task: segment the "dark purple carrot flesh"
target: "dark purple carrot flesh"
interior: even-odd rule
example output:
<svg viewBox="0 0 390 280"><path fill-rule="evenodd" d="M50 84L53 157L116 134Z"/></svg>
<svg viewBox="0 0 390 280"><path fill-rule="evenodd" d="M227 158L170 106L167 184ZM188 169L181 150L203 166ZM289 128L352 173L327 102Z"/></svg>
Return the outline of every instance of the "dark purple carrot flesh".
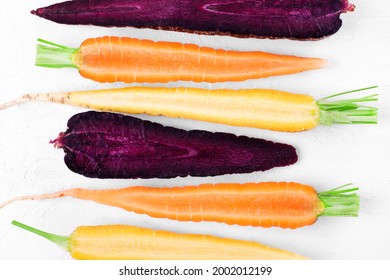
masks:
<svg viewBox="0 0 390 280"><path fill-rule="evenodd" d="M291 165L297 161L297 155L295 150L292 146L259 139L225 133L215 133L198 130L187 131L171 127L165 127L159 124L119 114L90 111L78 114L69 119L67 131L60 134L56 140L52 141L58 148L62 148L65 152L65 164L73 171L88 177L99 178L166 178L192 176L212 176L236 173L247 173L257 171L264 171L274 167Z"/></svg>
<svg viewBox="0 0 390 280"><path fill-rule="evenodd" d="M89 24L101 26L107 26L148 28L191 32L207 34L228 35L242 37L257 37L298 39L302 40L319 39L333 34L338 31L342 24L339 14L354 10L354 5L348 3L348 0L200 0L196 1L188 0L94 0L72 0L38 9L32 13L44 18L60 23L69 24Z"/></svg>

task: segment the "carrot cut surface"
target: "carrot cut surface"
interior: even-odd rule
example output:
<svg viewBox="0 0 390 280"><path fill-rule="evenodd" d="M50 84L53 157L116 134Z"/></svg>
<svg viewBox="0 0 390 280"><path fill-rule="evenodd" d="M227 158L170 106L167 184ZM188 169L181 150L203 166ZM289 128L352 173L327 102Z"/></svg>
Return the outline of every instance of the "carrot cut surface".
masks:
<svg viewBox="0 0 390 280"><path fill-rule="evenodd" d="M211 83L264 78L272 76L291 74L321 68L326 64L324 60L317 58L306 58L293 56L272 54L258 51L238 51L218 49L174 42L159 42L123 37L100 37L85 40L79 48L71 48L63 46L40 39L37 48L37 54L36 65L46 67L58 68L65 67L72 67L77 68L82 76L99 82L124 82L129 83L138 82L161 83L173 81L180 81L207 82Z"/></svg>
<svg viewBox="0 0 390 280"><path fill-rule="evenodd" d="M20 200L50 199L68 196L80 199L93 201L103 204L118 207L125 210L158 218L166 218L181 221L189 221L198 222L202 221L217 222L229 224L237 224L243 226L280 227L293 229L313 224L319 216L357 216L359 209L359 198L356 193L357 188L349 188L345 186L328 191L317 193L315 189L310 186L297 183L281 182L266 182L262 183L228 184L205 185L165 188L141 187L132 187L121 189L99 190L92 190L76 188L55 193L35 196L26 196L13 199L3 204L0 208L9 203Z"/></svg>
<svg viewBox="0 0 390 280"><path fill-rule="evenodd" d="M0 109L19 103L32 100L53 102L95 109L101 111L108 111L131 114L143 114L191 119L236 126L251 127L278 131L295 132L309 130L321 124L328 125L335 124L377 124L377 109L366 104L378 100L378 94L373 94L357 98L345 99L340 99L341 96L375 88L369 87L337 94L317 100L307 94L296 94L278 90L266 89L242 89L238 90L224 89L178 88L126 87L112 89L41 94L28 94L16 100L0 105Z"/></svg>
<svg viewBox="0 0 390 280"><path fill-rule="evenodd" d="M144 178L167 178L193 176L213 176L236 173L248 173L256 171L264 171L275 167L292 165L298 158L295 148L290 145L226 133L211 132L200 130L194 130L188 131L176 128L163 126L159 124L119 114L89 111L77 114L70 118L68 122L68 129L51 142L57 147L63 149L65 153L65 162L70 170L88 177L99 178L125 178L129 179Z"/></svg>
<svg viewBox="0 0 390 280"><path fill-rule="evenodd" d="M56 235L36 229L13 220L12 224L41 236L55 243L69 252L74 259L89 260L244 260L301 259L307 259L302 256L254 242L224 238L209 235L191 234L184 234L125 225L81 226L76 228L70 236L62 236Z"/></svg>
<svg viewBox="0 0 390 280"><path fill-rule="evenodd" d="M342 24L340 17L341 13L354 10L354 5L349 4L347 0L323 0L319 1L305 0L222 0L215 1L207 0L131 0L75 0L54 4L31 12L40 17L60 23L69 24L89 24L109 27L113 26L147 28L192 32L204 34L228 35L241 37L278 38L285 38L303 40L310 40L319 39L333 34L338 31Z"/></svg>

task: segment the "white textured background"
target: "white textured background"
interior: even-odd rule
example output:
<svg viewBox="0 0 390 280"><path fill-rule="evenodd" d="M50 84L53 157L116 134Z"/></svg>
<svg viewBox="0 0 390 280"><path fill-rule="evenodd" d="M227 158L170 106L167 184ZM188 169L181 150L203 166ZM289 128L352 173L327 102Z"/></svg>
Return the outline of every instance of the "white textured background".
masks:
<svg viewBox="0 0 390 280"><path fill-rule="evenodd" d="M57 234L69 234L79 225L122 223L180 232L213 234L226 237L256 241L295 252L316 259L390 259L390 124L389 120L390 90L390 15L390 2L386 0L369 1L353 0L357 7L355 12L342 15L344 23L340 31L331 37L315 42L303 42L283 40L242 39L216 36L211 37L161 31L60 25L31 15L30 10L57 2L53 0L20 0L3 3L0 13L0 102L8 101L27 93L94 89L111 87L107 84L100 84L84 79L73 69L47 69L34 66L36 38L40 37L62 44L77 47L85 38L112 35L195 43L204 46L242 50L256 50L305 56L315 56L327 58L331 65L324 69L293 75L236 83L225 83L212 85L188 83L170 83L166 86L185 86L223 88L271 88L310 94L317 98L342 91L375 85L379 85L379 125L367 125L320 127L308 132L292 134L264 131L256 129L231 127L193 121L144 116L140 117L180 128L230 132L292 144L298 149L299 162L291 167L278 168L262 173L223 176L206 178L181 178L165 180L102 180L85 178L68 170L63 161L64 151L55 149L48 142L66 129L66 122L74 114L85 109L43 103L32 103L20 105L0 112L0 202L16 196L52 192L73 187L84 187L93 189L116 188L134 185L167 186L225 182L268 181L294 181L310 184L320 192L352 181L360 189L361 209L359 218L322 217L312 226L295 230L271 229L231 226L222 224L181 222L157 219L90 202L67 198L55 200L17 202L0 210L0 259L70 259L69 255L54 244L10 225L14 219ZM124 84L114 84L118 88Z"/></svg>

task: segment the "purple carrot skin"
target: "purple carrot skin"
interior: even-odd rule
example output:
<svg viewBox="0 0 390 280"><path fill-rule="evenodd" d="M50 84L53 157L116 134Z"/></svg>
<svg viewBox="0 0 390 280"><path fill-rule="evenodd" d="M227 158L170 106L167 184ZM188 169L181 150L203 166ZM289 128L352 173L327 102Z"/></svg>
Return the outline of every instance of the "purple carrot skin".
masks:
<svg viewBox="0 0 390 280"><path fill-rule="evenodd" d="M196 1L188 0L179 1L175 0L72 0L31 11L36 15L59 23L70 24L88 24L102 26L107 26L147 28L191 32L206 34L228 35L242 37L275 38L284 38L304 40L319 39L336 33L342 25L340 14L349 11L353 11L355 7L346 0L232 0L200 0Z"/></svg>
<svg viewBox="0 0 390 280"><path fill-rule="evenodd" d="M88 177L99 178L167 178L191 176L213 176L237 173L248 173L256 171L264 171L275 167L291 165L297 161L297 155L295 150L292 146L259 139L225 133L215 133L198 130L187 131L171 127L165 127L159 124L119 114L90 111L74 115L68 122L68 128L66 132L60 133L59 137L51 142L65 151L65 162L70 170Z"/></svg>

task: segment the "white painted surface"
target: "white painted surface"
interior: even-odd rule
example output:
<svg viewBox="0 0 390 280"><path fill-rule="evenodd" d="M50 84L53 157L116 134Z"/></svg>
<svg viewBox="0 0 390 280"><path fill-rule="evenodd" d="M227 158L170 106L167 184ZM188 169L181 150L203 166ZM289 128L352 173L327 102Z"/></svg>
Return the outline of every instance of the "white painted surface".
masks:
<svg viewBox="0 0 390 280"><path fill-rule="evenodd" d="M320 218L315 225L295 230L272 229L232 226L214 223L184 223L153 218L90 202L67 198L55 200L17 202L0 210L0 259L70 259L69 255L60 248L43 239L11 226L10 221L15 220L58 234L69 234L79 225L122 223L180 232L213 234L226 237L256 241L295 252L316 259L390 259L390 175L389 171L390 147L389 143L390 135L389 109L390 103L390 37L388 29L390 25L390 2L385 0L369 1L353 0L357 7L355 12L342 15L344 25L337 34L318 42L304 42L281 40L242 39L216 36L211 37L161 31L60 25L31 15L29 11L58 1L39 0L31 1L22 0L3 3L0 13L0 62L0 103L8 101L27 93L54 92L72 90L84 90L124 86L118 83L114 85L100 84L84 79L73 69L47 69L34 66L36 38L40 37L62 44L76 47L86 38L107 35L127 36L157 40L189 42L212 47L245 50L261 50L269 52L328 58L331 63L327 68L299 74L237 83L225 83L212 85L189 83L168 83L169 87L184 86L242 88L271 88L310 94L317 98L342 91L374 85L379 85L380 101L378 105L380 112L378 125L368 125L320 127L308 132L291 134L225 126L194 121L142 116L138 117L181 128L222 131L288 143L296 146L299 154L299 162L291 167L276 168L266 172L205 178L181 178L165 180L102 180L85 178L69 171L63 162L63 151L54 149L48 142L66 129L66 122L73 114L84 111L83 109L44 103L32 103L20 105L0 112L0 202L16 196L52 192L73 187L84 187L93 189L116 188L134 185L167 186L207 183L261 181L294 181L313 185L320 192L352 181L360 189L361 209L359 218L342 218L332 217Z"/></svg>

